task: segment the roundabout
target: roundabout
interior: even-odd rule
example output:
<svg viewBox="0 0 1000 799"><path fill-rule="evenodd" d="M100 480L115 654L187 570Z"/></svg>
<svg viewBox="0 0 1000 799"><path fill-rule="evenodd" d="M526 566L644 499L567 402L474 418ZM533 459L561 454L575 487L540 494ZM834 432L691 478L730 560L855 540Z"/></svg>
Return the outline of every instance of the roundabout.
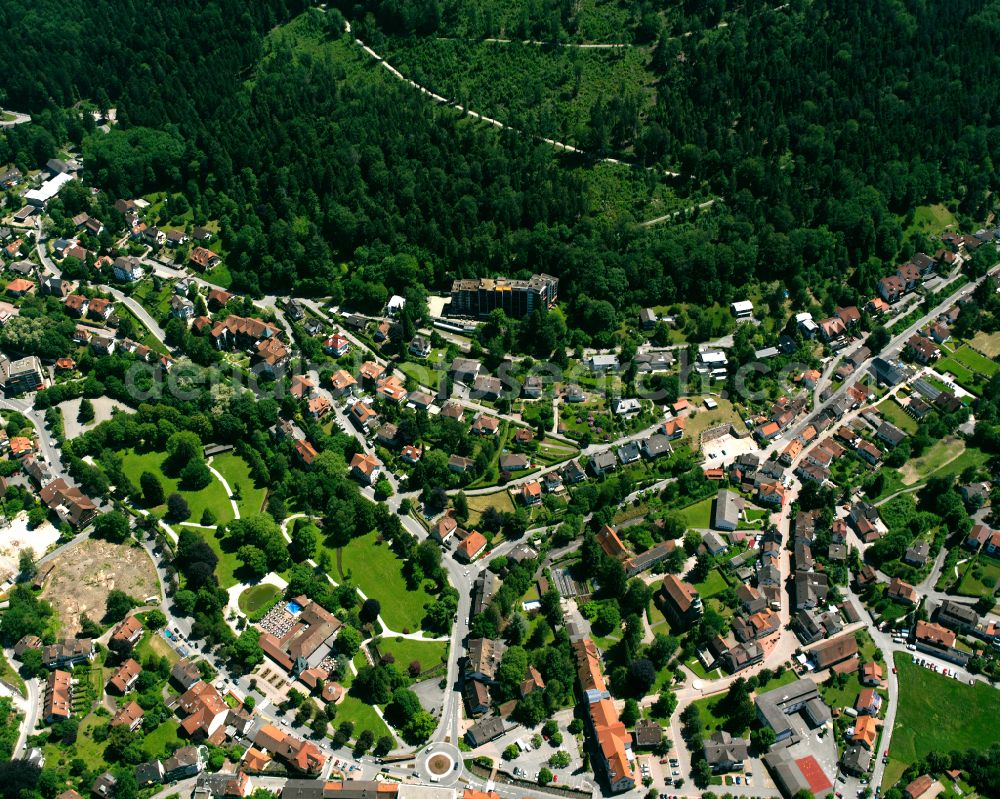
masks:
<svg viewBox="0 0 1000 799"><path fill-rule="evenodd" d="M448 786L457 782L462 770L462 763L461 754L456 746L446 743L435 743L427 747L422 754L419 763L419 769L423 778L434 783Z"/></svg>

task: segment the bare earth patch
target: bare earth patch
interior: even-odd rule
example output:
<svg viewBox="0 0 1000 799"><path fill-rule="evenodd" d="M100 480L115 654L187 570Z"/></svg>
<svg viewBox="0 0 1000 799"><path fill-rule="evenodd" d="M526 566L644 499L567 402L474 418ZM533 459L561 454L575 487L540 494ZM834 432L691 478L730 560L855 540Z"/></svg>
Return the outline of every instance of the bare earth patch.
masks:
<svg viewBox="0 0 1000 799"><path fill-rule="evenodd" d="M27 521L27 513L21 513L8 524L0 520L0 531L0 584L16 576L19 564L19 557L21 549L33 549L37 561L59 538L59 531L48 522L33 530L28 530Z"/></svg>
<svg viewBox="0 0 1000 799"><path fill-rule="evenodd" d="M41 595L51 602L61 622L61 634L69 636L79 631L79 616L86 612L91 619L98 621L104 616L107 595L114 589L123 591L141 602L145 597L160 594L158 578L153 564L145 550L138 546L118 545L90 539L58 556Z"/></svg>
<svg viewBox="0 0 1000 799"><path fill-rule="evenodd" d="M992 359L1000 356L1000 332L989 334L982 332L978 332L969 342L973 349Z"/></svg>

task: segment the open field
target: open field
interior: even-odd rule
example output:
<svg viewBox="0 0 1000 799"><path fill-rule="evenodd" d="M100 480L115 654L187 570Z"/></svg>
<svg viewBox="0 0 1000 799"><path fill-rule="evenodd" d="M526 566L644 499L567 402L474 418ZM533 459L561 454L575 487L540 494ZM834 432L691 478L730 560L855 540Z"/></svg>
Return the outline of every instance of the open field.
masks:
<svg viewBox="0 0 1000 799"><path fill-rule="evenodd" d="M61 636L73 636L79 629L79 616L85 612L93 621L100 621L104 615L106 599L111 590L121 590L141 602L145 597L160 594L160 587L153 563L144 549L139 546L117 545L94 539L88 539L56 558L54 567L46 580L41 596L51 602L59 619Z"/></svg>
<svg viewBox="0 0 1000 799"><path fill-rule="evenodd" d="M954 351L952 355L953 359L961 363L974 372L990 377L1000 368L998 364L969 346L963 345Z"/></svg>
<svg viewBox="0 0 1000 799"><path fill-rule="evenodd" d="M234 494L241 496L237 501L241 516L249 516L259 513L262 509L267 492L267 486L257 486L251 477L249 467L245 460L234 452L229 451L212 457L211 465L225 478Z"/></svg>
<svg viewBox="0 0 1000 799"><path fill-rule="evenodd" d="M374 708L349 693L337 707L337 716L333 723L334 727L345 721L351 721L354 725L354 736L355 740L364 730L370 730L376 738L388 734L388 729L384 722L377 715Z"/></svg>
<svg viewBox="0 0 1000 799"><path fill-rule="evenodd" d="M218 523L226 523L234 518L231 504L223 486L214 476L206 487L197 491L187 491L178 489L178 480L163 474L163 464L167 456L164 452L137 453L133 450L127 450L123 455L123 467L127 475L133 475L136 484L142 472L148 471L156 475L160 480L166 496L178 490L188 504L191 512L189 520L197 524L200 520L205 509L211 509L215 515ZM150 509L159 514L165 512L165 505Z"/></svg>
<svg viewBox="0 0 1000 799"><path fill-rule="evenodd" d="M513 501L506 490L500 490L494 493L470 496L468 497L469 519L469 525L470 529L474 527L485 510L491 506L502 513L515 512L515 507Z"/></svg>
<svg viewBox="0 0 1000 799"><path fill-rule="evenodd" d="M900 691L899 704L890 752L891 761L898 761L906 766L934 751L963 751L971 748L986 750L993 742L1000 742L1000 727L995 722L995 710L998 699L996 689L979 681L973 686L948 678L916 665L908 654L896 653L895 662L898 672Z"/></svg>
<svg viewBox="0 0 1000 799"><path fill-rule="evenodd" d="M704 430L726 423L731 423L740 434L746 430L742 418L735 410L731 401L717 397L713 397L718 404L718 409L708 410L699 405L701 398L690 398L691 404L697 407L686 420L684 441L688 441L693 450L697 448L699 443L699 437Z"/></svg>
<svg viewBox="0 0 1000 799"><path fill-rule="evenodd" d="M1000 367L999 365L967 345L963 345L947 356L940 359L935 365L935 369L940 372L950 372L954 377L956 382L968 391L977 395L981 394L986 383Z"/></svg>
<svg viewBox="0 0 1000 799"><path fill-rule="evenodd" d="M715 500L714 495L694 504L681 509L677 512L684 518L688 528L710 528Z"/></svg>
<svg viewBox="0 0 1000 799"><path fill-rule="evenodd" d="M926 234L939 235L948 228L957 224L956 216L944 205L939 203L938 204L919 206L915 209L912 223L907 229L904 235L918 231Z"/></svg>
<svg viewBox="0 0 1000 799"><path fill-rule="evenodd" d="M377 533L373 533L352 540L339 554L338 563L342 564L343 577L351 579L367 596L378 599L381 604L381 614L384 621L394 632L419 631L424 613L424 605L433 599L422 587L414 591L408 590L402 573L403 563L386 543L377 541Z"/></svg>
<svg viewBox="0 0 1000 799"><path fill-rule="evenodd" d="M928 448L920 457L909 460L899 470L902 477L902 483L906 486L911 486L926 479L930 475L961 456L965 450L965 441L960 438L951 436L937 441Z"/></svg>
<svg viewBox="0 0 1000 799"><path fill-rule="evenodd" d="M173 718L168 718L150 733L146 737L143 743L143 749L150 757L163 757L185 743L179 736L179 723Z"/></svg>
<svg viewBox="0 0 1000 799"><path fill-rule="evenodd" d="M991 359L1000 356L1000 332L990 334L983 332L979 332L969 342L971 347Z"/></svg>

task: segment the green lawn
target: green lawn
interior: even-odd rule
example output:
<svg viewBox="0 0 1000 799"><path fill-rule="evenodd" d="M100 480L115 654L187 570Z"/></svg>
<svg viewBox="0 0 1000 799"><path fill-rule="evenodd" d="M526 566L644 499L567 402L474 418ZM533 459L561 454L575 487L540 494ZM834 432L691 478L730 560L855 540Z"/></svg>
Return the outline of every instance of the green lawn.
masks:
<svg viewBox="0 0 1000 799"><path fill-rule="evenodd" d="M275 585L264 583L246 589L239 595L238 604L241 611L248 616L252 617L265 607L272 603L275 598L281 595L281 590Z"/></svg>
<svg viewBox="0 0 1000 799"><path fill-rule="evenodd" d="M232 285L233 279L230 271L228 267L225 263L221 263L203 275L205 280L221 287L227 289Z"/></svg>
<svg viewBox="0 0 1000 799"><path fill-rule="evenodd" d="M0 651L0 678L6 683L16 689L21 696L26 696L26 685L21 677L4 655Z"/></svg>
<svg viewBox="0 0 1000 799"><path fill-rule="evenodd" d="M215 570L221 587L226 589L242 581L236 577L236 572L242 568L242 564L236 557L236 548L229 543L224 543L218 536L214 528L195 528L197 532L216 554L219 560Z"/></svg>
<svg viewBox="0 0 1000 799"><path fill-rule="evenodd" d="M167 756L172 750L185 743L178 735L179 725L175 719L169 718L147 735L142 745L143 750L152 758Z"/></svg>
<svg viewBox="0 0 1000 799"><path fill-rule="evenodd" d="M376 738L388 734L388 728L375 712L374 708L349 693L337 707L337 715L330 728L335 729L337 725L345 721L350 721L354 723L354 735L355 739L365 730L370 730Z"/></svg>
<svg viewBox="0 0 1000 799"><path fill-rule="evenodd" d="M713 709L716 705L725 699L726 693L694 701L692 704L698 709L703 725L703 729L706 737L722 729L725 722L725 718L716 714ZM733 735L747 731L742 731L730 730Z"/></svg>
<svg viewBox="0 0 1000 799"><path fill-rule="evenodd" d="M917 422L892 398L888 398L876 406L879 412L890 422L905 432L911 435L915 434L917 430Z"/></svg>
<svg viewBox="0 0 1000 799"><path fill-rule="evenodd" d="M717 568L710 571L704 581L694 584L703 600L710 598L720 593L729 587L719 570Z"/></svg>
<svg viewBox="0 0 1000 799"><path fill-rule="evenodd" d="M717 669L710 672L705 669L697 656L693 656L683 664L688 667L696 676L702 679L714 679L719 677L722 673Z"/></svg>
<svg viewBox="0 0 1000 799"><path fill-rule="evenodd" d="M245 460L234 452L230 451L214 456L211 464L225 479L234 493L239 489L241 496L237 501L241 516L249 516L259 513L263 506L267 491L267 486L257 486L251 477L249 467Z"/></svg>
<svg viewBox="0 0 1000 799"><path fill-rule="evenodd" d="M925 234L940 235L948 227L957 224L956 218L946 206L940 203L938 204L919 206L914 211L912 222L903 235L918 231Z"/></svg>
<svg viewBox="0 0 1000 799"><path fill-rule="evenodd" d="M847 675L847 680L843 688L834 686L831 679L819 687L824 702L832 708L854 707L855 702L862 687L856 671Z"/></svg>
<svg viewBox="0 0 1000 799"><path fill-rule="evenodd" d="M686 525L690 528L698 528L707 529L711 527L712 513L715 497L711 496L699 502L681 509L677 512L684 518Z"/></svg>
<svg viewBox="0 0 1000 799"><path fill-rule="evenodd" d="M215 514L219 523L228 522L234 518L231 503L221 483L213 476L212 480L205 488L198 491L179 491L190 507L191 517L187 520L198 524L205 509L210 508ZM159 477L166 496L178 490L178 481L164 474L162 467L167 455L163 452L138 453L132 450L128 450L123 453L123 467L126 474L133 476L134 482L138 483L141 473L147 471L154 473ZM159 514L165 512L165 505L150 509Z"/></svg>
<svg viewBox="0 0 1000 799"><path fill-rule="evenodd" d="M993 743L1000 742L1000 725L996 724L997 689L977 681L974 686L948 678L916 665L908 654L896 653L895 657L900 689L899 703L890 752L893 760L908 765L934 751L946 752L973 749L984 751Z"/></svg>
<svg viewBox="0 0 1000 799"><path fill-rule="evenodd" d="M977 448L967 446L964 451L959 457L928 475L928 477L934 476L939 477L954 475L958 475L968 467L973 466L979 467L987 463L990 457L988 454Z"/></svg>
<svg viewBox="0 0 1000 799"><path fill-rule="evenodd" d="M963 345L954 351L951 357L974 372L984 375L988 378L995 374L1000 367L998 364L989 358L967 345Z"/></svg>
<svg viewBox="0 0 1000 799"><path fill-rule="evenodd" d="M99 743L93 739L93 731L95 727L105 724L110 720L109 716L98 716L91 713L81 720L76 742L69 746L47 743L43 749L47 767L53 767L59 765L68 766L73 759L78 758L82 760L87 764L87 768L96 772L102 772L109 767L104 757L104 751L107 746L107 742Z"/></svg>
<svg viewBox="0 0 1000 799"><path fill-rule="evenodd" d="M798 675L791 669L786 669L780 676L774 677L765 684L757 689L757 694L762 694L779 687L793 683L798 679Z"/></svg>
<svg viewBox="0 0 1000 799"><path fill-rule="evenodd" d="M350 575L354 583L369 597L378 599L381 604L381 616L394 632L419 631L424 613L424 605L432 601L432 597L421 587L414 591L408 590L402 574L403 563L395 554L387 543L376 542L377 533L372 533L352 540L341 552L344 577Z"/></svg>
<svg viewBox="0 0 1000 799"><path fill-rule="evenodd" d="M398 670L403 673L407 673L410 663L416 661L420 663L421 671L427 671L446 660L448 642L425 641L405 639L397 637L384 637L379 643L379 650L383 655L390 654L394 657L394 662Z"/></svg>
<svg viewBox="0 0 1000 799"><path fill-rule="evenodd" d="M166 657L171 665L179 661L180 658L176 651L170 646L159 631L155 632L147 632L135 648L136 655L136 659L141 662L151 655L155 655L158 657Z"/></svg>
<svg viewBox="0 0 1000 799"><path fill-rule="evenodd" d="M964 572L957 591L960 595L974 597L987 597L993 595L1000 581L1000 561L983 553L973 560L964 565Z"/></svg>

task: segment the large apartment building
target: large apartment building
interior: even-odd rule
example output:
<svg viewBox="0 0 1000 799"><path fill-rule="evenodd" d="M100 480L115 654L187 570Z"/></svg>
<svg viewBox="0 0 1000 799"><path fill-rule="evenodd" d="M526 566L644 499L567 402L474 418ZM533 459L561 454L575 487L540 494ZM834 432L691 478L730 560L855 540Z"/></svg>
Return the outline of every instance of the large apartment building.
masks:
<svg viewBox="0 0 1000 799"><path fill-rule="evenodd" d="M539 307L551 308L556 303L558 288L558 278L545 274L537 274L527 280L513 279L502 277L455 280L452 285L449 312L457 316L486 317L495 309L501 309L510 318L523 318Z"/></svg>

